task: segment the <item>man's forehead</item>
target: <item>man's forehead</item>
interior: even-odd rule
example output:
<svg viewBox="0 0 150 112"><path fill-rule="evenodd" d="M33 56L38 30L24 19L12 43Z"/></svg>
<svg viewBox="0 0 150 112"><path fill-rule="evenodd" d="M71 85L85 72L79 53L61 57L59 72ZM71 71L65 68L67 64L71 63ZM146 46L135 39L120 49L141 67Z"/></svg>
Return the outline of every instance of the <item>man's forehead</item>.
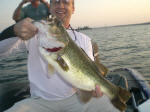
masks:
<svg viewBox="0 0 150 112"><path fill-rule="evenodd" d="M69 0L65 0L63 1L69 2ZM54 0L57 1L61 1L59 0Z"/></svg>

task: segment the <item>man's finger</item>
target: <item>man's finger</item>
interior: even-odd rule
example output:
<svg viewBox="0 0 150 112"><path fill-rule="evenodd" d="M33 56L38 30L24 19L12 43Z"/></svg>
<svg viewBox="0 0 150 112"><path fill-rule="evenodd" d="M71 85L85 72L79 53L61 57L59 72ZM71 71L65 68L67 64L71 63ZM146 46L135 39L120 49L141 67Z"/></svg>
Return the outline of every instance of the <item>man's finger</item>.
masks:
<svg viewBox="0 0 150 112"><path fill-rule="evenodd" d="M95 88L96 95L97 97L101 97L103 94L101 91L100 87L98 86L100 85L96 85L96 90Z"/></svg>
<svg viewBox="0 0 150 112"><path fill-rule="evenodd" d="M23 19L31 23L34 21L34 20L28 17L25 19Z"/></svg>

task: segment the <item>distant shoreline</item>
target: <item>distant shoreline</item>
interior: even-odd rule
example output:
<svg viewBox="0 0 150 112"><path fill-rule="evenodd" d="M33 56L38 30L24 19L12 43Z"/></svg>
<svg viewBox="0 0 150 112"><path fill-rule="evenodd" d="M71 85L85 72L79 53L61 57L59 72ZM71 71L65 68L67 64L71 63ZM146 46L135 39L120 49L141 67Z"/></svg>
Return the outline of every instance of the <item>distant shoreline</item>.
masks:
<svg viewBox="0 0 150 112"><path fill-rule="evenodd" d="M128 24L119 25L109 26L105 26L95 27L91 27L87 26L81 27L76 28L75 30L79 31L80 30L86 30L90 29L103 28L108 27L106 28L111 27L120 27L129 26L142 25L150 25L150 22L144 22L146 23L142 23Z"/></svg>
<svg viewBox="0 0 150 112"><path fill-rule="evenodd" d="M111 26L107 26L97 27L93 27L95 28L99 28L112 27L120 27L129 26L142 25L150 25L150 22L144 22L146 23L141 23L129 24L117 25Z"/></svg>
<svg viewBox="0 0 150 112"><path fill-rule="evenodd" d="M79 27L76 29L77 31L80 30L84 30L93 29L88 26L83 26L85 27Z"/></svg>
<svg viewBox="0 0 150 112"><path fill-rule="evenodd" d="M112 26L114 27L123 26L127 26L140 25L149 25L150 23L150 22L147 22L143 23L138 23L132 24L120 25Z"/></svg>

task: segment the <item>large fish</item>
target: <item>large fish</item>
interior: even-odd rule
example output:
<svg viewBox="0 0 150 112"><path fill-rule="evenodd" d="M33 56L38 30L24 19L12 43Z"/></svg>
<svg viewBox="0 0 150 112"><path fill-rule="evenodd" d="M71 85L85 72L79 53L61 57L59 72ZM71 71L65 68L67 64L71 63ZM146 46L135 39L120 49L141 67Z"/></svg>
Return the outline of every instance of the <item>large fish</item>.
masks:
<svg viewBox="0 0 150 112"><path fill-rule="evenodd" d="M35 22L35 25L40 29L39 31L43 30L43 35L38 35L39 49L40 53L43 57L44 59L48 61L49 65L50 72L53 72L52 67L60 74L62 78L71 84L75 87L81 90L89 92L95 90L95 86L98 85L101 87L101 91L109 97L113 105L117 108L122 111L126 109L126 103L130 97L130 93L126 90L120 87L114 85L104 78L99 71L96 65L87 55L82 49L78 47L70 37L67 32L66 30L61 23L56 17L52 17L52 18L45 22Z"/></svg>

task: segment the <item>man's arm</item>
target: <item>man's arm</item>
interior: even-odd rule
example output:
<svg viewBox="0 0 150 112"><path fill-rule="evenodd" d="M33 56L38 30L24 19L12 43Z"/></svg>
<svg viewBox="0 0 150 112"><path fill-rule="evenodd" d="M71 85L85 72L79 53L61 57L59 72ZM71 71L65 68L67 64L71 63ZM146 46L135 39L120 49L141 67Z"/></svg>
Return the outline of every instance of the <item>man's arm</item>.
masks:
<svg viewBox="0 0 150 112"><path fill-rule="evenodd" d="M17 23L21 18L21 10L24 4L28 2L30 2L30 0L22 0L22 1L16 9L13 15L13 21L14 19Z"/></svg>
<svg viewBox="0 0 150 112"><path fill-rule="evenodd" d="M5 40L3 39L7 39L13 37L17 37L17 36L23 40L27 40L34 36L38 31L38 29L32 24L33 20L31 18L28 18L24 19L13 25L4 30L0 35L0 41Z"/></svg>
<svg viewBox="0 0 150 112"><path fill-rule="evenodd" d="M92 42L93 49L94 61L98 67L99 70L103 76L107 76L106 75L108 71L108 69L102 64L101 63L99 58L99 54L98 45L94 42Z"/></svg>

